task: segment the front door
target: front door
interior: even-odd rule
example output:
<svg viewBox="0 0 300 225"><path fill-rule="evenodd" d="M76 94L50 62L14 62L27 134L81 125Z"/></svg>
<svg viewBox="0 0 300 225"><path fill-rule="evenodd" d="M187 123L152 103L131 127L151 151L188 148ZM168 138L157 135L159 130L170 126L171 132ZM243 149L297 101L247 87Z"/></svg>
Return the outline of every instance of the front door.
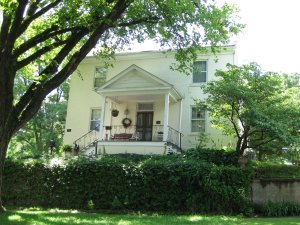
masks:
<svg viewBox="0 0 300 225"><path fill-rule="evenodd" d="M136 125L137 133L139 140L144 141L152 141L152 135L153 117L153 112L138 112L137 115L137 123Z"/></svg>

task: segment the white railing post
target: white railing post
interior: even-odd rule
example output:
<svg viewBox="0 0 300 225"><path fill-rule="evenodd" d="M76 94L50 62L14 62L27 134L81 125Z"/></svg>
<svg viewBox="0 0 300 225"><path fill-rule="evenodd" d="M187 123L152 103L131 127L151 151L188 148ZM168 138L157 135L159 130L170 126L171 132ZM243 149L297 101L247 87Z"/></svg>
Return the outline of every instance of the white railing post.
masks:
<svg viewBox="0 0 300 225"><path fill-rule="evenodd" d="M168 137L168 133L169 121L169 93L165 95L165 102L164 117L164 123L163 136L163 140L164 142L167 141Z"/></svg>
<svg viewBox="0 0 300 225"><path fill-rule="evenodd" d="M179 123L178 136L179 140L178 138L180 145L180 149L181 147L181 140L182 126L182 111L183 105L183 101L181 98L180 103L180 108L179 119Z"/></svg>
<svg viewBox="0 0 300 225"><path fill-rule="evenodd" d="M101 118L99 130L100 131L99 133L100 137L99 140L103 140L104 125L105 117L106 105L106 101L107 97L105 96L103 96L101 110Z"/></svg>

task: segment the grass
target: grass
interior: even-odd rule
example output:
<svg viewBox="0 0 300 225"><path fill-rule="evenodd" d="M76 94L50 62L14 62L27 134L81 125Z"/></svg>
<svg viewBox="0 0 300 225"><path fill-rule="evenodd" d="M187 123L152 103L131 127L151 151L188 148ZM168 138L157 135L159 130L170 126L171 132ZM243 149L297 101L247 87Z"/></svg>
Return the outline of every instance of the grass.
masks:
<svg viewBox="0 0 300 225"><path fill-rule="evenodd" d="M300 225L300 217L273 218L246 218L231 216L214 216L192 215L161 215L155 214L151 215L137 214L123 214L125 215L86 213L76 211L50 210L40 210L26 209L24 210L10 210L4 213L0 214L0 224L3 225L76 225L82 224L87 225L151 225L194 225L198 224L205 225L269 225Z"/></svg>

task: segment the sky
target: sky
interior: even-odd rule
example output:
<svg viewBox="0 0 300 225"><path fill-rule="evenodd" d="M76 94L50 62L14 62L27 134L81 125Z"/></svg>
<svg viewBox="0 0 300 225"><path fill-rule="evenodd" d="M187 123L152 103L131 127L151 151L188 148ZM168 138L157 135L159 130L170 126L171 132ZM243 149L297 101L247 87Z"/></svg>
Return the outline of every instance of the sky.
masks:
<svg viewBox="0 0 300 225"><path fill-rule="evenodd" d="M251 62L257 62L265 70L276 72L294 73L296 72L300 73L300 0L218 0L214 1L225 1L231 4L233 3L239 7L240 9L239 15L241 18L240 22L246 25L245 29L243 31L239 36L235 38L237 63L239 65ZM149 42L132 50L150 50L154 46Z"/></svg>
<svg viewBox="0 0 300 225"><path fill-rule="evenodd" d="M247 25L242 34L237 39L237 63L240 64L247 63L253 61L257 62L266 70L291 73L296 72L300 73L300 0L245 0L228 0L229 3L234 2L240 9L241 22Z"/></svg>

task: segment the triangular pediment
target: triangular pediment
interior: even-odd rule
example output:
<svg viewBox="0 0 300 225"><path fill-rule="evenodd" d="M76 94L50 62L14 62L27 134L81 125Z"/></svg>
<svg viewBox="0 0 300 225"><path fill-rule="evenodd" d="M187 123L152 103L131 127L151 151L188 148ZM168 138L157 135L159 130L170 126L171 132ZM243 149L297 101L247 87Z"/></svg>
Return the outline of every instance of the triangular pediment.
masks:
<svg viewBox="0 0 300 225"><path fill-rule="evenodd" d="M132 90L137 88L140 89L147 88L145 89L153 88L168 87L172 87L172 85L141 68L135 65L132 65L114 77L101 87L100 86L99 90L107 90L112 89L110 90L127 89Z"/></svg>

